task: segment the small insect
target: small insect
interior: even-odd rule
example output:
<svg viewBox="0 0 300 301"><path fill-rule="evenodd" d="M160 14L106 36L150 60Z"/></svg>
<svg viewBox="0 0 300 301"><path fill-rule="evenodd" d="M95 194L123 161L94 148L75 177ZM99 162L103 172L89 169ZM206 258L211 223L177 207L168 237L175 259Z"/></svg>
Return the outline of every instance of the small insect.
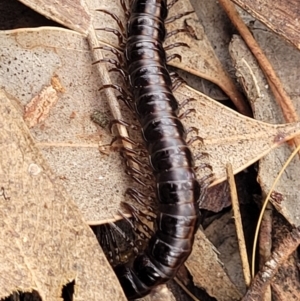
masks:
<svg viewBox="0 0 300 301"><path fill-rule="evenodd" d="M133 0L129 11L124 52L126 66L123 71L128 83L128 89L131 93L132 102L127 103L136 114L142 130L142 134L148 154L149 161L155 181L155 193L157 201L157 216L154 220L155 231L151 236L143 252L137 255L135 259L125 264L119 264L114 269L127 297L131 299L139 298L146 295L156 286L166 282L175 276L179 268L185 261L191 252L194 240L194 236L199 218L199 211L198 202L200 195L201 187L195 176L193 156L186 140L187 132L178 116L179 110L179 105L173 94L174 83L167 68L167 58L163 43L166 36L165 24L168 12L167 0ZM142 202L139 193L132 190L131 195ZM117 87L114 85L105 85L104 88ZM125 1L121 1L123 8Z"/></svg>

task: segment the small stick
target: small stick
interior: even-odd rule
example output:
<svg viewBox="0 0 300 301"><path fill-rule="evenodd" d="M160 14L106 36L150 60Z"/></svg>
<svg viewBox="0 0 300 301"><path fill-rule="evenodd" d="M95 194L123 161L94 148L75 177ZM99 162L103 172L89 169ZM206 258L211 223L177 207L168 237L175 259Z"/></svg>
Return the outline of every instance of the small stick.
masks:
<svg viewBox="0 0 300 301"><path fill-rule="evenodd" d="M264 293L267 287L269 286L272 279L275 275L278 269L288 258L296 249L300 243L300 227L293 229L293 231L287 236L285 238L279 246L279 247L274 250L271 257L265 264L261 271L255 276L249 289L246 294L241 301L259 301L263 299Z"/></svg>
<svg viewBox="0 0 300 301"><path fill-rule="evenodd" d="M251 282L251 276L249 262L246 248L245 239L243 231L241 216L240 212L238 199L236 187L233 173L232 166L229 162L226 167L228 180L229 184L232 204L236 228L238 242L240 253L245 283L247 287L249 287Z"/></svg>

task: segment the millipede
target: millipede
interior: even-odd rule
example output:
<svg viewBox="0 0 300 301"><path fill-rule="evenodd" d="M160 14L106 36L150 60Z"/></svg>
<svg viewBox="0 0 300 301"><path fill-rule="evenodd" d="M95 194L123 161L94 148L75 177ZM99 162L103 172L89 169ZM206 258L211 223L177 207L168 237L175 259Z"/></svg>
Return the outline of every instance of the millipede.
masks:
<svg viewBox="0 0 300 301"><path fill-rule="evenodd" d="M168 5L166 0L131 0L129 11L126 7L124 0L120 1L128 19L126 30L115 15L105 10L99 9L99 11L109 14L118 22L120 29L125 31L126 41L123 41L121 34L114 30L107 28L101 29L118 34L119 42L123 44L125 61L122 67L117 61L104 59L101 61L113 63L122 74L125 79L132 100L128 100L128 95L121 97L136 115L141 127L143 137L155 183L155 191L157 206L156 218L153 219L155 231L151 234L145 249L132 260L125 264L119 264L115 266L114 270L128 299L139 298L146 295L156 286L166 282L175 276L180 266L184 263L191 252L200 214L198 203L202 188L196 177L193 156L187 142L187 133L190 131L185 129L178 114L180 107L173 94L173 90L178 86L177 78L171 76L167 68L167 62L172 58L167 58L163 43L166 37L165 23L174 20L192 12L189 12L167 19L168 9L177 1L174 1ZM135 199L141 202L143 194L133 189L129 189L129 194ZM122 59L118 51L108 46L98 47L113 52L121 62ZM120 86L108 84L100 89L113 88L125 93ZM130 159L134 158L134 151L131 152ZM184 45L184 43L176 43L176 46Z"/></svg>

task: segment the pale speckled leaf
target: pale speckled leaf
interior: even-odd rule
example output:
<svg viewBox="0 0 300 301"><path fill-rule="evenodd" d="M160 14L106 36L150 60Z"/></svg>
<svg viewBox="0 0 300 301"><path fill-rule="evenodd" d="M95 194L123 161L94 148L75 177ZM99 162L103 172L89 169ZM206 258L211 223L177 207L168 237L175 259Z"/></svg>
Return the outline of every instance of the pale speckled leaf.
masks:
<svg viewBox="0 0 300 301"><path fill-rule="evenodd" d="M236 65L237 70L237 74L244 86L253 107L254 114L257 119L272 123L284 122L283 116L269 89L266 81L256 62L242 41L237 37L232 41L231 48L231 53ZM258 30L255 34L258 41L265 51L273 67L278 73L285 88L291 97L296 109L300 114L300 108L299 104L300 96L299 83L300 53L294 48L286 44L280 39L273 34L265 31ZM300 211L299 204L300 200L299 191L300 187L299 176L300 165L299 158L297 155L288 167L276 187L275 190L283 195L283 200L280 204L275 201L272 201L277 210L293 225L300 226ZM265 195L268 193L277 175L285 162L292 152L292 148L285 143L283 146L271 153L260 161L260 165L258 178Z"/></svg>
<svg viewBox="0 0 300 301"><path fill-rule="evenodd" d="M36 290L43 300L61 300L62 287L71 281L75 281L75 293L72 300L126 300L120 287L118 281L89 226L85 223L79 210L62 188L35 146L21 115L12 104L3 91L0 91L0 184L5 193L0 196L1 229L0 234L0 263L2 276L0 280L0 298L8 297L13 291L29 291Z"/></svg>

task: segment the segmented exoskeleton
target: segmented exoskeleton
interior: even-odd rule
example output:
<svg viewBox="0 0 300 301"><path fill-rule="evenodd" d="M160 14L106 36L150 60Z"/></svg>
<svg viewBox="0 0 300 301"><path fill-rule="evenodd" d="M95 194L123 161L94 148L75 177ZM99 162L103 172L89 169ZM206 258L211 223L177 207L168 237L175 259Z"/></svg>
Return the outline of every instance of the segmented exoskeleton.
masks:
<svg viewBox="0 0 300 301"><path fill-rule="evenodd" d="M133 0L131 5L127 28L127 37L124 54L126 59L126 68L129 84L128 90L132 93L133 106L141 126L143 138L149 155L149 160L155 179L155 189L158 205L157 217L155 221L155 232L151 237L143 253L138 255L132 262L115 266L115 271L127 297L131 299L144 296L154 287L174 277L178 269L184 262L191 252L197 223L199 216L198 201L200 194L200 186L196 178L194 170L193 156L186 142L186 132L182 123L178 116L179 105L172 92L172 81L166 65L167 61L163 44L166 34L164 22L168 14L167 0Z"/></svg>

